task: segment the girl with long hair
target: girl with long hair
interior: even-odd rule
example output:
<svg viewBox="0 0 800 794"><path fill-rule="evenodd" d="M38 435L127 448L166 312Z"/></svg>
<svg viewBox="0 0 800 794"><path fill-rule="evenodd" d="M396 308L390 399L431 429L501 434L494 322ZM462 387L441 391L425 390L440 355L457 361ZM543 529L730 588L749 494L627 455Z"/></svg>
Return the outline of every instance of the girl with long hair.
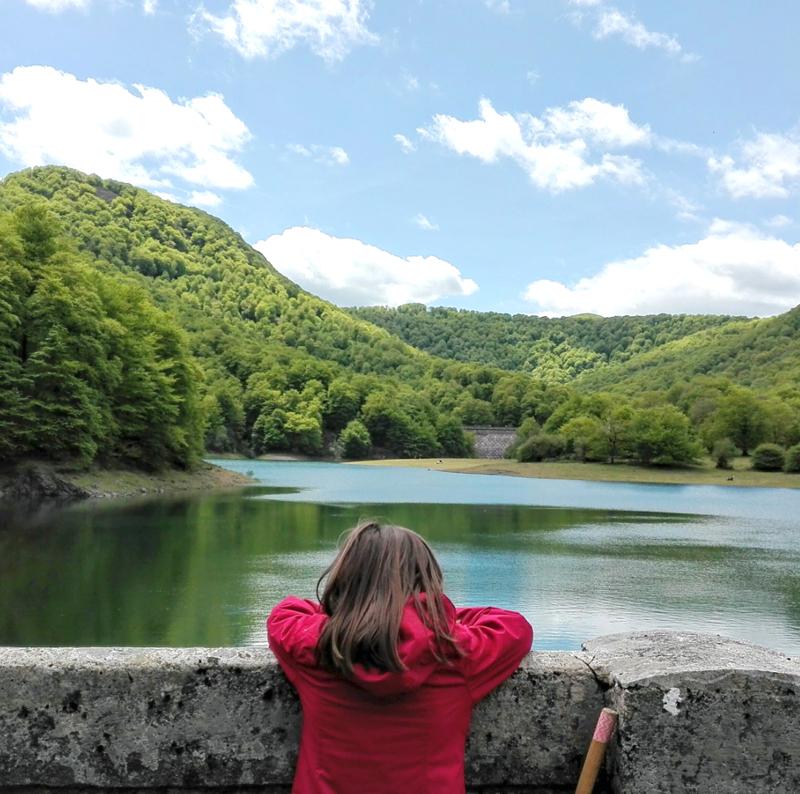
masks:
<svg viewBox="0 0 800 794"><path fill-rule="evenodd" d="M455 794L464 792L464 750L473 705L513 673L531 647L533 632L525 617L515 612L488 607L456 609L443 592L442 571L424 538L406 528L369 521L355 526L317 585L318 602L288 596L273 609L267 621L269 644L287 677L299 693L304 719L292 794Z"/></svg>

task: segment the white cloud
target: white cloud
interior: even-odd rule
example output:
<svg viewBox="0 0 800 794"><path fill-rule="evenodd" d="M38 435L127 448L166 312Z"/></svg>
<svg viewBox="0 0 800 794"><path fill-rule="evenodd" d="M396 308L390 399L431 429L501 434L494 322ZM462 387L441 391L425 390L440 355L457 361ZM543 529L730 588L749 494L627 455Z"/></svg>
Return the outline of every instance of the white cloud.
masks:
<svg viewBox="0 0 800 794"><path fill-rule="evenodd" d="M751 140L740 144L738 160L728 155L719 158L711 157L707 160L709 169L720 176L723 185L730 195L736 198L749 197L761 198L786 197L790 195L790 189L800 182L800 131L795 130L787 134L769 133L759 133Z"/></svg>
<svg viewBox="0 0 800 794"><path fill-rule="evenodd" d="M674 56L680 56L685 60L695 60L696 56L684 52L683 47L675 37L663 33L650 31L640 22L612 7L603 9L599 14L594 32L596 38L601 39L617 35L621 37L624 41L639 49L655 48L660 49Z"/></svg>
<svg viewBox="0 0 800 794"><path fill-rule="evenodd" d="M217 194L211 191L193 191L187 199L188 204L201 207L216 207L222 203L222 198Z"/></svg>
<svg viewBox="0 0 800 794"><path fill-rule="evenodd" d="M702 206L674 189L665 189L665 196L668 201L676 211L676 218L682 221L690 221L694 222L702 220L698 213L703 210Z"/></svg>
<svg viewBox="0 0 800 794"><path fill-rule="evenodd" d="M696 55L686 52L676 37L663 33L649 30L643 23L631 16L624 13L614 6L606 5L603 0L568 0L570 5L585 8L586 12L576 11L572 17L576 23L580 23L586 13L593 22L593 35L597 40L617 36L627 43L641 50L652 48L659 49L686 62L691 62L699 59Z"/></svg>
<svg viewBox="0 0 800 794"><path fill-rule="evenodd" d="M168 191L154 190L153 194L165 200L169 201L173 203L181 203L181 199L174 194Z"/></svg>
<svg viewBox="0 0 800 794"><path fill-rule="evenodd" d="M539 72L535 70L529 70L526 74L526 80L530 85L534 85L540 80L541 76Z"/></svg>
<svg viewBox="0 0 800 794"><path fill-rule="evenodd" d="M416 145L406 136L402 134L398 133L393 136L393 138L399 145L404 153L410 153L416 151Z"/></svg>
<svg viewBox="0 0 800 794"><path fill-rule="evenodd" d="M535 311L541 315L557 316L588 312L606 315L666 313L716 313L766 316L780 313L800 303L800 246L762 233L750 226L716 220L712 223L703 239L693 243L672 246L660 245L648 249L638 257L609 263L596 275L581 279L572 286L553 280L536 280L527 287L525 298L535 305Z"/></svg>
<svg viewBox="0 0 800 794"><path fill-rule="evenodd" d="M79 9L83 9L88 7L90 0L24 0L27 4L37 9L53 13L57 13L72 8Z"/></svg>
<svg viewBox="0 0 800 794"><path fill-rule="evenodd" d="M315 160L317 162L329 165L346 165L350 162L348 153L342 147L336 146L324 146L313 144L309 145L297 144L288 144L286 148L292 153L302 157Z"/></svg>
<svg viewBox="0 0 800 794"><path fill-rule="evenodd" d="M17 67L0 76L0 151L8 158L25 166L32 166L56 163L149 187L170 188L172 176L206 188L241 189L253 184L253 176L235 159L251 136L245 124L233 113L219 93L174 101L162 90L137 84L130 89L118 83L79 78L48 66Z"/></svg>
<svg viewBox="0 0 800 794"><path fill-rule="evenodd" d="M279 271L310 291L340 305L398 305L409 302L429 303L445 296L472 294L479 288L474 281L464 277L453 264L433 256L415 256L401 257L356 239L334 237L316 229L305 227L293 227L254 244Z"/></svg>
<svg viewBox="0 0 800 794"><path fill-rule="evenodd" d="M306 43L314 53L330 62L343 59L355 45L376 43L377 37L366 28L371 2L367 0L233 0L225 14L219 17L201 7L194 18L195 25L206 26L219 35L245 58L276 57L302 43Z"/></svg>
<svg viewBox="0 0 800 794"><path fill-rule="evenodd" d="M143 12L147 15L152 15L156 12L158 4L158 0L143 0L142 4Z"/></svg>
<svg viewBox="0 0 800 794"><path fill-rule="evenodd" d="M423 213L418 213L412 220L419 228L429 231L439 231L439 225L429 220Z"/></svg>
<svg viewBox="0 0 800 794"><path fill-rule="evenodd" d="M792 224L793 220L789 217L783 214L777 214L771 218L766 221L766 225L772 228L781 228Z"/></svg>
<svg viewBox="0 0 800 794"><path fill-rule="evenodd" d="M651 138L650 127L635 125L623 105L612 105L590 97L562 107L548 108L539 118L526 113L513 116L508 113L498 113L488 99L481 99L479 106L480 118L467 122L448 115L436 115L431 126L417 130L424 137L439 142L457 153L472 156L491 164L504 157L511 158L525 171L536 186L556 192L587 186L604 177L624 183L642 183L644 179L640 162L626 155L614 154L604 150L650 144Z"/></svg>

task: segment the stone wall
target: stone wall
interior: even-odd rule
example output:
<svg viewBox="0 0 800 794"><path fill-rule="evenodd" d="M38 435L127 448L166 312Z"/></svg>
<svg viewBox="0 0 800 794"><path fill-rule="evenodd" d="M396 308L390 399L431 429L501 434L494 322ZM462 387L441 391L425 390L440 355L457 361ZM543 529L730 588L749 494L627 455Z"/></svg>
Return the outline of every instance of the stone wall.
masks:
<svg viewBox="0 0 800 794"><path fill-rule="evenodd" d="M464 429L475 436L475 456L479 458L486 458L499 459L504 457L506 451L514 441L517 431L513 428L485 426L468 426Z"/></svg>
<svg viewBox="0 0 800 794"><path fill-rule="evenodd" d="M620 728L608 755L606 776L598 790L622 794L666 792L780 794L800 791L800 662L757 647L705 635L661 633L639 633L606 637L587 643L582 653L552 652L529 654L515 675L476 708L466 756L467 777L471 792L573 792L595 719L604 703L620 710ZM46 649L0 648L0 791L83 791L122 788L138 791L289 791L296 754L300 715L297 698L266 649Z"/></svg>

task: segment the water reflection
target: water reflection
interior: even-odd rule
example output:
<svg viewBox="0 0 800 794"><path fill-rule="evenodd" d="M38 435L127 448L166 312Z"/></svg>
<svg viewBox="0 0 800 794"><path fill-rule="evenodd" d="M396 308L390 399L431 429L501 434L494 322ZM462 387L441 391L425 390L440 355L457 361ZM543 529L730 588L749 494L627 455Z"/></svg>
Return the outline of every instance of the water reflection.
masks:
<svg viewBox="0 0 800 794"><path fill-rule="evenodd" d="M462 604L494 603L523 611L535 625L537 648L577 648L583 639L615 631L657 627L718 632L800 654L800 535L768 498L759 519L752 516L757 504L749 495L741 516L696 514L697 497L682 500L677 491L669 501L682 514L651 511L651 495L642 495L647 512L631 503L629 486L619 504L630 509L522 506L504 503L476 505L476 495L493 496L497 478L473 476L445 481L449 503L416 504L408 500L408 482L396 480L397 500L375 501L386 494L385 470L356 467L361 499L328 503L322 497L340 466L300 468L270 464L257 473L276 486L233 493L81 505L32 517L4 516L0 536L0 644L51 645L230 645L264 642L263 620L271 605L288 592L312 596L317 577L331 557L340 533L364 516L378 516L419 530L431 540L445 569L447 591ZM573 501L585 499L585 489L575 482ZM418 489L423 495L435 492L429 482ZM448 475L429 473L440 484Z"/></svg>

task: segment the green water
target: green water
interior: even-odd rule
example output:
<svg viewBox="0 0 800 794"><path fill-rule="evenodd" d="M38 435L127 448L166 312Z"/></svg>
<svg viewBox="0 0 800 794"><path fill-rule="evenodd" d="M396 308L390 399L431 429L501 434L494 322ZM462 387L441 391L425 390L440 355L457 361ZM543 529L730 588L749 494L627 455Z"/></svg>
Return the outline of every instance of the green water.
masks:
<svg viewBox="0 0 800 794"><path fill-rule="evenodd" d="M791 491L672 486L639 486L444 474L439 472L314 464L231 462L230 468L253 471L265 485L237 492L89 504L33 515L0 515L0 645L235 645L265 642L263 622L271 606L288 592L312 597L318 575L331 558L340 533L363 516L378 516L419 530L431 541L445 571L447 592L459 604L497 604L523 611L535 626L537 648L578 648L581 641L604 633L657 627L722 633L800 655L800 494Z"/></svg>

